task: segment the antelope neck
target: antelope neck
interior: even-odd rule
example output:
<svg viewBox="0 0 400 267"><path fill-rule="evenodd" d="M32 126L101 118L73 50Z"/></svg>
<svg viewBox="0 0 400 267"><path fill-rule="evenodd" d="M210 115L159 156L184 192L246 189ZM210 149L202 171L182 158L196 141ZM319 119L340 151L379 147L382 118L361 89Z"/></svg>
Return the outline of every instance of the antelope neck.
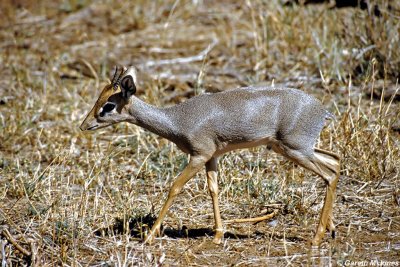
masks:
<svg viewBox="0 0 400 267"><path fill-rule="evenodd" d="M131 117L131 122L150 131L154 133L170 140L174 138L173 136L176 129L174 121L171 115L166 108L159 108L143 101L138 98L134 97L131 100L130 106L128 110Z"/></svg>

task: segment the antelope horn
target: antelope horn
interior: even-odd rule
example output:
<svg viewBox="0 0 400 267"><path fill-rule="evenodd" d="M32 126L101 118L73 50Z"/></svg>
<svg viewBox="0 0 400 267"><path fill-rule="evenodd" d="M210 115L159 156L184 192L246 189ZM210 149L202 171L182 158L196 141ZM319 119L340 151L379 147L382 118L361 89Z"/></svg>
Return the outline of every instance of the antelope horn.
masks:
<svg viewBox="0 0 400 267"><path fill-rule="evenodd" d="M115 71L114 75L112 79L112 85L115 91L117 89L120 83L124 72L125 72L124 67L117 65Z"/></svg>

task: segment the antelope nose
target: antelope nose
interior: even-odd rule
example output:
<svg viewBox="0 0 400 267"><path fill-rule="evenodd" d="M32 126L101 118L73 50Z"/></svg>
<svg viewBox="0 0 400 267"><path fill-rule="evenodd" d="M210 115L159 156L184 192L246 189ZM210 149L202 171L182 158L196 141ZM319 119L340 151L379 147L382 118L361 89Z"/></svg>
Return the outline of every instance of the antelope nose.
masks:
<svg viewBox="0 0 400 267"><path fill-rule="evenodd" d="M81 124L79 127L81 131L85 131L88 130L88 129L90 126L86 118Z"/></svg>

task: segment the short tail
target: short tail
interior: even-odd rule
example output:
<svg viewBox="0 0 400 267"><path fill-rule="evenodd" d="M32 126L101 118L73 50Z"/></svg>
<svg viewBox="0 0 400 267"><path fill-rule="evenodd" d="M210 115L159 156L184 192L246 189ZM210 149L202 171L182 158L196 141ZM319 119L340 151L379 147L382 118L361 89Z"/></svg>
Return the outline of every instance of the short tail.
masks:
<svg viewBox="0 0 400 267"><path fill-rule="evenodd" d="M335 120L335 116L333 114L326 110L325 113L326 111L325 118L326 119L331 120Z"/></svg>

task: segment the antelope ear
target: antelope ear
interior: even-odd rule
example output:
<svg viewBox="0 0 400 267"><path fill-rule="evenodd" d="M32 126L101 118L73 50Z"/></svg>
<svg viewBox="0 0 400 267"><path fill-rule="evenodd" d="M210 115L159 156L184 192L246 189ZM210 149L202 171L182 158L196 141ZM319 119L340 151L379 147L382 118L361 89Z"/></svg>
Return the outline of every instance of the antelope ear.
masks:
<svg viewBox="0 0 400 267"><path fill-rule="evenodd" d="M121 81L120 85L122 94L125 99L129 99L136 91L136 86L134 80L134 78L130 75L126 75Z"/></svg>

